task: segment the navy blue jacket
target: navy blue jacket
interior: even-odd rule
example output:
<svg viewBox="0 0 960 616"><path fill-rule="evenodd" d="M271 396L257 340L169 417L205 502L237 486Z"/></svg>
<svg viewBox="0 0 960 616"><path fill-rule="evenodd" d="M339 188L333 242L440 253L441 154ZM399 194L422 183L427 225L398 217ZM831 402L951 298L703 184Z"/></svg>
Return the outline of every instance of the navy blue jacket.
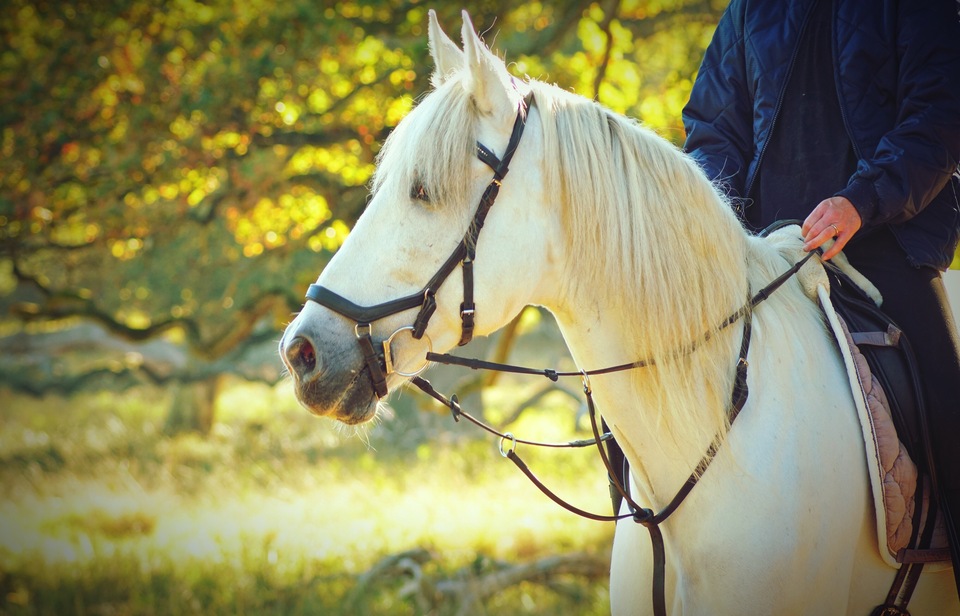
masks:
<svg viewBox="0 0 960 616"><path fill-rule="evenodd" d="M843 121L859 162L847 186L832 193L847 197L860 213L864 230L888 223L913 265L945 269L951 261L960 235L960 23L957 0L833 0L834 22L832 37L835 80ZM708 176L722 186L738 205L748 196L779 112L782 97L794 63L804 20L810 15L814 0L732 0L720 21L703 60L683 116L687 137L685 148L701 164Z"/></svg>

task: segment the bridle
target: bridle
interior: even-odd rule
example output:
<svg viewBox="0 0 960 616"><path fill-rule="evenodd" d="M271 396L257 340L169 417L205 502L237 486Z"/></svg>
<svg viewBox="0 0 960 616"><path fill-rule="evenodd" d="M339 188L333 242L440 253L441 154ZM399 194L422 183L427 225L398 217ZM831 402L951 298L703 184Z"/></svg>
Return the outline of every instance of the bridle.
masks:
<svg viewBox="0 0 960 616"><path fill-rule="evenodd" d="M383 399L388 393L386 378L391 373L410 378L412 384L450 409L456 422L464 418L500 438L500 453L511 461L549 498L567 510L586 518L599 521L615 521L631 518L649 531L653 553L653 607L655 616L666 616L665 587L665 545L659 526L675 511L695 486L714 458L725 435L718 434L686 481L666 507L657 513L636 503L630 493L628 476L614 469L602 443L613 439L609 432L600 433L589 377L642 368L655 365L651 359L597 369L571 372L523 367L434 353L426 328L437 307L435 296L440 287L458 265L462 267L463 301L460 306L461 328L460 346L467 344L473 337L476 307L474 302L473 269L477 241L487 215L493 205L524 130L527 110L533 101L531 92L522 101L503 157L499 158L480 142L476 142L476 156L494 171L494 176L484 192L470 226L453 252L419 292L372 306L361 306L318 284L310 285L306 298L356 322L355 331L376 396ZM594 438L563 443L547 443L518 439L511 432L503 433L462 410L456 395L446 397L419 375L431 362L487 370L544 376L554 381L562 377L581 377ZM610 478L612 489L626 502L630 513L618 515L602 515L585 511L560 498L538 479L516 452L519 443L545 447L575 447L596 446ZM815 253L811 252L747 300L743 306L731 314L712 332L705 333L700 339L677 351L677 356L693 352L715 334L743 319L742 336L727 416L729 426L737 418L748 398L747 375L752 313L754 308L797 272ZM393 364L391 345L395 337L406 330L416 340L426 339L428 349L423 366L412 372L399 371ZM382 350L378 352L373 344L372 323L392 315L420 307L413 324L399 328L381 343Z"/></svg>
<svg viewBox="0 0 960 616"><path fill-rule="evenodd" d="M476 156L493 170L494 177L484 191L471 223L459 244L422 289L416 293L372 306L360 306L318 283L310 285L305 298L355 321L355 332L374 390L379 399L388 395L386 378L391 372L406 377L415 377L427 367L428 361L414 371L402 372L394 366L391 348L394 338L407 330L415 340L425 339L429 350L432 351L432 344L425 331L437 307L436 292L458 265L462 268L463 300L460 306L461 336L458 345L462 346L471 341L474 335L476 307L474 301L473 266L478 238L487 216L497 197L510 163L522 136L526 121L526 111L532 102L532 92L521 101L508 143L502 158L498 158L490 149L478 141L476 145ZM419 311L412 325L401 327L383 341L379 352L374 346L372 334L372 322L419 307Z"/></svg>

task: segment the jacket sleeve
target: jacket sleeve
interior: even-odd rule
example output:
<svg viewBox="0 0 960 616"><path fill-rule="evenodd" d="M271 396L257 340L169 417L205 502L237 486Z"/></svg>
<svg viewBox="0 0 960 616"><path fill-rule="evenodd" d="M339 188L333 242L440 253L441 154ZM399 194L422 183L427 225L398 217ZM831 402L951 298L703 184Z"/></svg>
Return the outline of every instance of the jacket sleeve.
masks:
<svg viewBox="0 0 960 616"><path fill-rule="evenodd" d="M682 113L686 136L684 148L703 168L708 177L735 199L744 197L747 166L752 157L753 145L752 113L750 87L747 80L744 55L743 4L740 0L733 0L722 15L710 44L706 50L688 102Z"/></svg>
<svg viewBox="0 0 960 616"><path fill-rule="evenodd" d="M917 215L937 196L957 170L960 157L960 19L957 2L950 0L926 0L922 2L899 2L897 42L899 59L896 126L881 138L874 152L862 152L858 166L847 187L837 194L847 197L858 210L865 226L886 223L901 223Z"/></svg>

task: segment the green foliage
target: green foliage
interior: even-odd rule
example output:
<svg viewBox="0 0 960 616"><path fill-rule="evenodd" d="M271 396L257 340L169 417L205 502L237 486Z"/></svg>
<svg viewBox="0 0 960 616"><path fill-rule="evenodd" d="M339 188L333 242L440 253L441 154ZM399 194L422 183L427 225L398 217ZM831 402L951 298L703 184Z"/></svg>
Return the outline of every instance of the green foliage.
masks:
<svg viewBox="0 0 960 616"><path fill-rule="evenodd" d="M426 38L427 5L417 0L358 2L187 0L158 4L143 0L61 1L10 0L0 8L0 314L0 336L34 323L56 323L77 316L98 321L114 334L136 341L167 333L208 358L221 357L249 339L257 322L279 330L362 210L379 144L427 88L431 69ZM515 72L552 80L642 119L678 142L683 138L678 116L703 48L724 3L719 0L638 0L608 3L512 3L488 0L466 3L476 25L506 58ZM450 33L459 30L458 7L437 7Z"/></svg>

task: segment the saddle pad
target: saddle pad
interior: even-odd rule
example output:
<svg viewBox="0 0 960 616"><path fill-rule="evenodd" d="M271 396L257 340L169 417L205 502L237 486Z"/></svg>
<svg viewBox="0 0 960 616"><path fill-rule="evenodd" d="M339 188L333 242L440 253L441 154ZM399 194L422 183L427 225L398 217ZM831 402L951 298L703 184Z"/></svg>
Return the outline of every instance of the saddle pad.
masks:
<svg viewBox="0 0 960 616"><path fill-rule="evenodd" d="M930 550L907 550L913 529L918 472L915 464L898 438L885 392L871 371L865 358L854 343L846 324L833 308L826 285L818 284L817 291L821 307L833 333L843 357L862 429L871 490L876 514L876 524L880 555L887 564L897 568L904 562L920 560L927 562L945 564L933 566L932 571L950 566L946 533L941 519L938 515ZM922 506L926 509L930 489L926 486Z"/></svg>

